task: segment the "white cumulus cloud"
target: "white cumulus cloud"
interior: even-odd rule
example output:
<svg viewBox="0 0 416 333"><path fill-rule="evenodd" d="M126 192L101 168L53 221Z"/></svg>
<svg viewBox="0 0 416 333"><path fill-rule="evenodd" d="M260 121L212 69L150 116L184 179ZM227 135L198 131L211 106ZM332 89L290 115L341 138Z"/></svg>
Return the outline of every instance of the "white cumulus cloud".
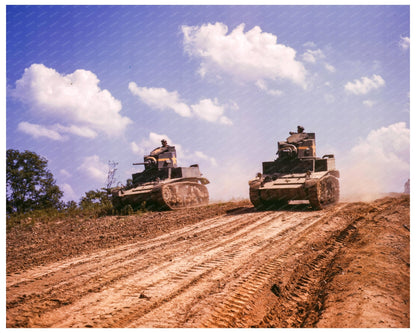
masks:
<svg viewBox="0 0 416 333"><path fill-rule="evenodd" d="M245 24L241 24L228 34L228 27L224 24L218 22L214 24L205 24L201 26L182 26L182 30L184 37L184 49L191 56L201 58L200 73L205 74L209 72L225 73L239 79L243 79L254 82L261 79L286 79L295 83L306 88L306 71L302 63L296 60L296 51L291 47L277 43L277 37L270 33L262 32L261 28L257 26L244 33Z"/></svg>
<svg viewBox="0 0 416 333"><path fill-rule="evenodd" d="M234 102L231 106L228 106L219 104L218 100L204 99L200 100L197 104L189 105L183 102L178 92L170 92L163 88L154 88L140 87L134 82L129 82L129 89L133 95L137 96L147 105L152 108L161 110L170 109L184 117L193 117L195 116L206 121L216 123L227 125L232 125L232 121L227 117L224 114L226 108L239 108Z"/></svg>
<svg viewBox="0 0 416 333"><path fill-rule="evenodd" d="M348 155L344 157L340 167L341 171L342 191L348 197L354 196L358 198L364 198L368 195L371 200L371 195L396 191L397 192L402 192L405 181L409 178L410 168L410 131L404 122L399 122L386 127L382 127L376 130L371 131L366 138L362 140L352 148Z"/></svg>
<svg viewBox="0 0 416 333"><path fill-rule="evenodd" d="M279 96L283 95L283 91L276 89L271 89L269 88L264 80L259 80L255 83L258 88L259 88L263 91L264 91L268 94L274 96Z"/></svg>
<svg viewBox="0 0 416 333"><path fill-rule="evenodd" d="M64 126L60 124L55 124L55 125L51 127L54 128L58 131L62 133L69 133L88 138L94 138L98 135L97 132L86 126L78 126L74 125Z"/></svg>
<svg viewBox="0 0 416 333"><path fill-rule="evenodd" d="M58 131L51 129L48 128L44 126L27 122L20 122L18 125L18 130L22 132L30 135L34 137L35 138L43 137L57 141L62 141L67 139L66 137L61 135Z"/></svg>
<svg viewBox="0 0 416 333"><path fill-rule="evenodd" d="M400 37L399 45L402 50L408 50L410 47L410 38L408 37Z"/></svg>
<svg viewBox="0 0 416 333"><path fill-rule="evenodd" d="M217 99L212 100L210 99L201 99L198 104L190 105L193 111L196 116L209 122L218 122L227 125L231 125L232 121L230 119L223 115L225 107L219 104L218 103Z"/></svg>
<svg viewBox="0 0 416 333"><path fill-rule="evenodd" d="M66 201L73 200L75 200L74 201L78 199L78 197L73 189L70 184L65 183L61 185L60 186L60 190L61 188L64 193L64 197Z"/></svg>
<svg viewBox="0 0 416 333"><path fill-rule="evenodd" d="M374 74L371 78L366 77L362 77L361 80L356 79L354 82L348 82L344 87L346 91L357 95L363 95L369 93L370 91L378 89L384 86L385 86L385 82L383 78L379 75Z"/></svg>
<svg viewBox="0 0 416 333"><path fill-rule="evenodd" d="M304 42L303 46L309 48L315 48L318 46L314 43L316 42L310 41L309 41L305 43Z"/></svg>
<svg viewBox="0 0 416 333"><path fill-rule="evenodd" d="M154 108L162 110L171 109L178 114L184 117L189 117L192 115L189 106L182 102L179 95L177 91L170 92L163 88L156 88L138 87L136 83L130 81L129 85L129 89L131 93L139 97L146 104Z"/></svg>
<svg viewBox="0 0 416 333"><path fill-rule="evenodd" d="M91 156L85 157L82 164L76 169L85 173L85 174L93 179L102 183L106 183L105 182L107 178L108 170L108 165L100 161L99 156L97 155L93 155Z"/></svg>
<svg viewBox="0 0 416 333"><path fill-rule="evenodd" d="M316 61L325 57L325 56L321 49L313 50L308 49L302 56L303 61L311 63L316 63Z"/></svg>
<svg viewBox="0 0 416 333"><path fill-rule="evenodd" d="M332 65L328 63L324 63L326 64L324 65L327 70L332 73L336 71L335 67Z"/></svg>
<svg viewBox="0 0 416 333"><path fill-rule="evenodd" d="M61 74L56 71L41 64L33 64L25 70L22 78L16 81L16 88L12 91L12 95L31 106L31 111L38 115L43 114L53 121L65 124L55 130L87 137L96 137L96 131L101 131L109 135L120 135L132 120L119 114L122 107L121 102L114 98L108 90L103 90L98 86L99 81L96 75L90 71L79 69L68 75Z"/></svg>
<svg viewBox="0 0 416 333"><path fill-rule="evenodd" d="M32 136L35 138L44 137L57 141L63 141L68 140L68 136L62 134L67 133L71 133L82 137L91 138L95 138L97 135L97 133L91 129L87 127L81 127L73 125L68 126L64 126L59 124L55 124L50 126L39 125L23 121L18 124L18 130L22 132Z"/></svg>

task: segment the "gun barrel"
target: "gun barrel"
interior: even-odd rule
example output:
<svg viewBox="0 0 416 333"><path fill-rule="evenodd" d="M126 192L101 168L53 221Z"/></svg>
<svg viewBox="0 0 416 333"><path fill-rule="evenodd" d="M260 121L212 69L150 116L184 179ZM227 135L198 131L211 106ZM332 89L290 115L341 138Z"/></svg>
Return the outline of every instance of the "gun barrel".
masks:
<svg viewBox="0 0 416 333"><path fill-rule="evenodd" d="M145 156L144 158L144 162L137 163L133 163L133 165L144 165L157 164L157 159L155 157L151 156Z"/></svg>

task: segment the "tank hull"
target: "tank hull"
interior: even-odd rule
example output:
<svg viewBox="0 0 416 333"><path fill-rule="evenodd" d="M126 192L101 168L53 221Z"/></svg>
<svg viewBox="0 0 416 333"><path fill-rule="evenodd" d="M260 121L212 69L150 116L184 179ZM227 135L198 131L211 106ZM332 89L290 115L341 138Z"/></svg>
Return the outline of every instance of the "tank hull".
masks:
<svg viewBox="0 0 416 333"><path fill-rule="evenodd" d="M336 175L332 172L325 171L308 174L295 174L281 175L277 176L273 179L267 177L254 179L249 182L250 190L250 199L253 205L257 208L263 208L271 206L275 206L280 207L286 205L292 200L308 200L314 209L321 209L328 204L338 202L339 198L339 184Z"/></svg>
<svg viewBox="0 0 416 333"><path fill-rule="evenodd" d="M113 204L116 209L121 209L129 205L134 209L142 208L144 206L165 210L170 209L178 209L188 207L194 207L209 204L209 194L205 184L210 183L204 178L183 178L181 179L169 180L165 181L144 183L130 189L124 190L123 189L113 192L112 196L113 200Z"/></svg>

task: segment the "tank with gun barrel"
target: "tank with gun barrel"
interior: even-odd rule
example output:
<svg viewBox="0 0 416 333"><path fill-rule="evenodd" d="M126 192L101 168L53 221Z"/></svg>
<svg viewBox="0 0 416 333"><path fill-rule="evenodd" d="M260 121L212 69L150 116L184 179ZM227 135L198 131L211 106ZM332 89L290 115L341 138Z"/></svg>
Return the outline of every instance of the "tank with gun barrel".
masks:
<svg viewBox="0 0 416 333"><path fill-rule="evenodd" d="M112 198L113 204L116 209L121 209L129 204L134 210L139 208L144 204L160 209L174 209L204 205L208 204L209 200L209 194L205 185L210 183L207 179L203 177L199 170L199 166L195 164L188 167L177 167L176 150L174 146L168 146L166 140L162 140L162 146L155 149L148 155L144 157L144 162L140 163L133 163L133 165L144 165L144 171L132 174L132 183L128 186L122 188L116 189L112 192Z"/></svg>
<svg viewBox="0 0 416 333"><path fill-rule="evenodd" d="M339 198L339 172L335 167L335 159L333 154L325 155L321 158L316 156L315 133L305 133L303 126L298 126L297 132L289 132L290 136L284 141L278 142L277 160L267 162L263 162L263 174L259 173L255 179L249 181L249 193L252 204L257 208L267 208L268 206L281 207L287 205L290 200L308 200L313 209L321 209L329 204L338 202Z"/></svg>

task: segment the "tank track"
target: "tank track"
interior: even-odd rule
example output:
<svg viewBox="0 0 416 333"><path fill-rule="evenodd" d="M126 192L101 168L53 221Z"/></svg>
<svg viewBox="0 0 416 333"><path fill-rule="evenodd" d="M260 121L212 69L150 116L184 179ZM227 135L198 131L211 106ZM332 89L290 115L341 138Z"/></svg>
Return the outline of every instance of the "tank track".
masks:
<svg viewBox="0 0 416 333"><path fill-rule="evenodd" d="M318 181L312 186L307 189L308 199L313 209L318 210L322 209L327 206L338 202L340 193L339 190L339 181L335 176L329 175Z"/></svg>
<svg viewBox="0 0 416 333"><path fill-rule="evenodd" d="M193 207L197 206L206 205L209 203L209 194L207 189L204 185L194 182L186 181L188 182L177 182L168 184L164 184L160 187L160 191L152 193L153 200L158 202L160 205L170 209L178 209L186 207Z"/></svg>
<svg viewBox="0 0 416 333"><path fill-rule="evenodd" d="M261 183L259 182L261 181L253 181L250 185L249 191L249 195L251 203L257 208L264 206L260 197L260 193L259 188Z"/></svg>
<svg viewBox="0 0 416 333"><path fill-rule="evenodd" d="M152 189L144 190L126 194L121 196L117 194L117 190L112 196L112 202L115 209L120 211L129 206L134 210L138 210L146 206L147 208L159 210L178 209L186 207L192 207L206 205L209 203L209 195L208 190L203 184L208 183L203 179L197 179L189 181L177 181L163 184L155 184Z"/></svg>

